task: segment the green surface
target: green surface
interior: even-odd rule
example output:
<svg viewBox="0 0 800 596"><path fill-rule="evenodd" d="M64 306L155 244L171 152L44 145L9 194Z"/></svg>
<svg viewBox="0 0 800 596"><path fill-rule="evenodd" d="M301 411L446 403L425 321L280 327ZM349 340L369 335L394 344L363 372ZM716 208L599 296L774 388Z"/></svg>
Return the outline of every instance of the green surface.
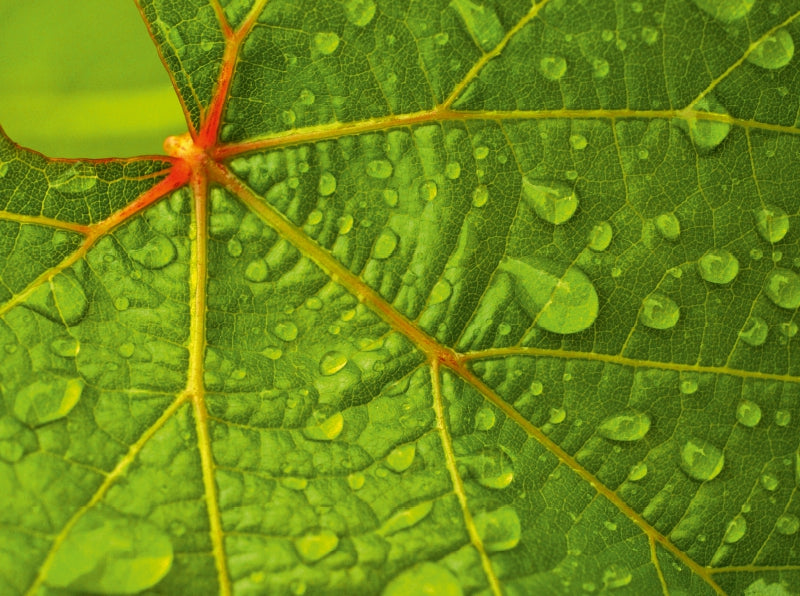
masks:
<svg viewBox="0 0 800 596"><path fill-rule="evenodd" d="M165 177L168 163L160 160L52 161L1 139L0 167L0 593L60 596L72 593L216 594L673 595L800 595L800 356L797 315L800 304L800 68L792 40L800 40L800 0L696 0L692 2L550 0L535 6L501 0L300 0L141 0L140 6L195 129L201 129L222 65L227 20L235 30L258 8L256 23L242 41L215 148L233 177L209 183L207 197L188 185L123 218L117 214ZM143 129L157 119L138 109Z"/></svg>

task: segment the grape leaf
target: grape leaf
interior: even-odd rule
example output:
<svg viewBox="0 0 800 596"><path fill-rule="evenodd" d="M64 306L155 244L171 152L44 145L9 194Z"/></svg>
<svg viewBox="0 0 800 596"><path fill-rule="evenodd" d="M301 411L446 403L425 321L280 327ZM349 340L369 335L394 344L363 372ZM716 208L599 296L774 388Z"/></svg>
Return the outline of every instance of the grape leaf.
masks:
<svg viewBox="0 0 800 596"><path fill-rule="evenodd" d="M139 7L184 107L190 133L165 140L166 156L115 160L51 160L3 138L0 148L0 591L5 594L582 594L797 594L800 586L800 475L798 310L800 300L797 181L800 176L800 75L794 53L800 7L796 0L696 0L692 2L543 0L535 5L497 0L140 0Z"/></svg>

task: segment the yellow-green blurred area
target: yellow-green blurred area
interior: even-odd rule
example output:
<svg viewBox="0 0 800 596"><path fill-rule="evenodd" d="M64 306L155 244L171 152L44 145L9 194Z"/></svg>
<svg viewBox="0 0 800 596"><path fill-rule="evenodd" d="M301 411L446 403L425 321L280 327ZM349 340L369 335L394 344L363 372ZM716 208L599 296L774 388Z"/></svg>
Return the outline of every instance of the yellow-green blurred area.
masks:
<svg viewBox="0 0 800 596"><path fill-rule="evenodd" d="M163 139L168 135L185 132L186 126L177 97L133 0L0 0L0 124L15 142L53 157L117 157L161 153Z"/></svg>

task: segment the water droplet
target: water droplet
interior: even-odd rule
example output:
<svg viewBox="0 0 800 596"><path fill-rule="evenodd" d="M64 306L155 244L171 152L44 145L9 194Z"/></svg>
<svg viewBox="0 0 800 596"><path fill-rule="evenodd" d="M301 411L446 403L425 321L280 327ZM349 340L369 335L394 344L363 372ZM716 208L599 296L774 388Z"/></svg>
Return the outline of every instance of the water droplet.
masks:
<svg viewBox="0 0 800 596"><path fill-rule="evenodd" d="M394 252L398 243L398 237L391 229L383 229L377 239L373 247L372 255L374 259L383 260L388 259Z"/></svg>
<svg viewBox="0 0 800 596"><path fill-rule="evenodd" d="M140 248L132 249L128 249L128 253L132 260L149 269L160 269L171 263L175 258L177 253L175 247L169 238L159 234L154 236Z"/></svg>
<svg viewBox="0 0 800 596"><path fill-rule="evenodd" d="M681 449L681 466L685 473L692 478L699 481L709 481L715 478L721 471L724 465L724 455L722 451L713 445L704 440L695 438L687 441Z"/></svg>
<svg viewBox="0 0 800 596"><path fill-rule="evenodd" d="M6 176L8 172L9 168L9 163L7 162L0 162L0 178L2 178Z"/></svg>
<svg viewBox="0 0 800 596"><path fill-rule="evenodd" d="M76 357L80 349L80 343L76 338L70 337L55 338L51 343L50 346L52 350L55 354L64 358L72 358Z"/></svg>
<svg viewBox="0 0 800 596"><path fill-rule="evenodd" d="M510 324L503 322L498 325L498 334L502 336L508 335L511 331L512 328Z"/></svg>
<svg viewBox="0 0 800 596"><path fill-rule="evenodd" d="M488 187L482 184L477 186L473 192L472 199L472 205L479 208L483 206L487 203L489 196Z"/></svg>
<svg viewBox="0 0 800 596"><path fill-rule="evenodd" d="M274 326L272 331L275 336L285 342L290 342L295 340L298 335L298 328L292 321L283 321L278 323Z"/></svg>
<svg viewBox="0 0 800 596"><path fill-rule="evenodd" d="M788 214L782 208L772 205L767 205L760 209L754 212L757 230L763 239L771 243L776 243L783 239L788 232L790 225Z"/></svg>
<svg viewBox="0 0 800 596"><path fill-rule="evenodd" d="M539 259L531 265L519 260L507 258L500 263L500 268L511 276L514 282L516 297L520 304L536 322L538 326L553 333L564 334L574 333L585 330L593 324L597 317L599 309L598 297L594 287L586 275L576 267L571 266L560 277L553 272L559 270L552 264Z"/></svg>
<svg viewBox="0 0 800 596"><path fill-rule="evenodd" d="M558 408L555 407L550 409L548 422L552 424L559 424L563 422L566 418L566 410L563 408L558 407Z"/></svg>
<svg viewBox="0 0 800 596"><path fill-rule="evenodd" d="M731 282L737 276L739 269L739 263L735 256L725 249L714 248L707 251L698 261L698 267L701 277L708 282L718 284L726 284Z"/></svg>
<svg viewBox="0 0 800 596"><path fill-rule="evenodd" d="M321 374L327 376L337 373L347 365L348 359L342 352L332 351L327 353L321 358L319 370Z"/></svg>
<svg viewBox="0 0 800 596"><path fill-rule="evenodd" d="M307 220L307 224L314 226L321 222L323 218L323 213L319 210L315 209L309 213Z"/></svg>
<svg viewBox="0 0 800 596"><path fill-rule="evenodd" d="M67 194L83 194L95 187L98 179L95 174L87 169L85 172L79 172L77 167L73 166L59 175L56 179L51 182L51 186L61 192Z"/></svg>
<svg viewBox="0 0 800 596"><path fill-rule="evenodd" d="M487 431L494 427L496 420L493 410L487 407L488 408L482 408L476 413L475 420L475 429L479 431Z"/></svg>
<svg viewBox="0 0 800 596"><path fill-rule="evenodd" d="M337 181L335 177L329 172L324 172L320 177L318 185L318 191L320 195L324 196L328 196L334 193L337 187Z"/></svg>
<svg viewBox="0 0 800 596"><path fill-rule="evenodd" d="M296 114L293 110L289 109L290 110L284 110L280 112L280 119L285 125L290 126L294 124L296 120ZM288 183L291 188L295 188L299 185L299 181L297 177L293 177L288 180Z"/></svg>
<svg viewBox="0 0 800 596"><path fill-rule="evenodd" d="M114 304L115 309L119 311L126 311L129 307L129 299L123 296L115 299Z"/></svg>
<svg viewBox="0 0 800 596"><path fill-rule="evenodd" d="M788 269L782 268L776 268L767 275L765 286L765 294L778 306L787 309L793 310L800 307L800 276L796 273Z"/></svg>
<svg viewBox="0 0 800 596"><path fill-rule="evenodd" d="M745 518L739 515L730 521L726 529L723 539L724 542L729 544L738 542L745 534L747 529L747 523Z"/></svg>
<svg viewBox="0 0 800 596"><path fill-rule="evenodd" d="M776 476L772 474L766 473L761 476L760 481L761 485L765 490L770 491L774 491L778 488L779 482Z"/></svg>
<svg viewBox="0 0 800 596"><path fill-rule="evenodd" d="M679 385L680 393L688 395L694 394L698 388L698 383L697 378L691 377L681 379Z"/></svg>
<svg viewBox="0 0 800 596"><path fill-rule="evenodd" d="M394 577L385 587L382 596L432 595L440 596L464 596L460 581L444 566L438 563L424 562L413 566Z"/></svg>
<svg viewBox="0 0 800 596"><path fill-rule="evenodd" d="M646 435L650 428L650 418L646 414L639 412L632 411L622 414L620 414L609 417L602 421L598 428L598 433L605 438L617 441L636 441L641 439Z"/></svg>
<svg viewBox="0 0 800 596"><path fill-rule="evenodd" d="M582 135L578 134L574 134L569 137L570 144L574 150L581 150L585 149L588 144L587 139Z"/></svg>
<svg viewBox="0 0 800 596"><path fill-rule="evenodd" d="M445 169L445 173L446 177L452 180L458 179L460 175L461 171L461 165L457 162L451 162L446 165Z"/></svg>
<svg viewBox="0 0 800 596"><path fill-rule="evenodd" d="M155 586L170 570L173 560L173 547L168 535L157 526L136 518L121 515L105 509L101 511L89 511L77 522L57 548L46 575L45 583L54 588L64 588L71 592L95 594L135 594Z"/></svg>
<svg viewBox="0 0 800 596"><path fill-rule="evenodd" d="M626 586L631 583L633 578L629 569L622 565L612 564L603 572L603 584L606 589L614 589Z"/></svg>
<svg viewBox="0 0 800 596"><path fill-rule="evenodd" d="M512 506L505 505L495 510L477 514L474 519L476 529L486 550L490 552L500 552L510 550L517 546L521 537L521 524L517 512Z"/></svg>
<svg viewBox="0 0 800 596"><path fill-rule="evenodd" d="M659 34L658 30L652 27L646 26L642 28L641 33L642 40L648 45L652 45L656 43L659 38Z"/></svg>
<svg viewBox="0 0 800 596"><path fill-rule="evenodd" d="M782 335L783 335L787 338L791 338L795 336L798 332L798 325L793 321L788 322L784 322L779 325L779 329Z"/></svg>
<svg viewBox="0 0 800 596"><path fill-rule="evenodd" d="M647 475L648 471L648 465L644 462L640 462L631 467L628 476L628 480L633 481L638 481L642 479Z"/></svg>
<svg viewBox="0 0 800 596"><path fill-rule="evenodd" d="M42 283L30 296L23 305L28 308L44 316L55 323L71 326L77 325L81 321L88 311L88 301L82 287L77 280L70 276L63 273L55 276L49 283Z"/></svg>
<svg viewBox="0 0 800 596"><path fill-rule="evenodd" d="M380 179L387 179L393 174L393 167L390 161L384 160L373 160L368 163L366 169L367 175L373 178Z"/></svg>
<svg viewBox="0 0 800 596"><path fill-rule="evenodd" d="M269 268L266 262L262 259L257 259L250 262L246 267L244 275L247 280L254 283L260 283L267 280L269 273Z"/></svg>
<svg viewBox="0 0 800 596"><path fill-rule="evenodd" d="M440 32L434 35L434 40L436 44L442 46L447 44L449 40L449 34L445 32Z"/></svg>
<svg viewBox="0 0 800 596"><path fill-rule="evenodd" d="M231 238L227 243L226 248L228 253L231 257L236 258L240 256L243 252L243 248L241 242L235 238Z"/></svg>
<svg viewBox="0 0 800 596"><path fill-rule="evenodd" d="M706 119L700 119L696 116L690 116L685 120L679 120L681 127L687 130L692 141L700 152L707 152L712 150L722 143L728 135L731 129L731 124L725 121ZM695 111L725 115L729 115L727 110L711 96L706 96L695 104Z"/></svg>
<svg viewBox="0 0 800 596"><path fill-rule="evenodd" d="M355 491L361 489L364 485L365 481L365 477L363 473L358 472L354 472L347 476L347 481L350 488Z"/></svg>
<svg viewBox="0 0 800 596"><path fill-rule="evenodd" d="M335 439L342 433L344 422L344 416L339 412L336 413L315 425L303 428L303 434L309 439L319 441L330 441Z"/></svg>
<svg viewBox="0 0 800 596"><path fill-rule="evenodd" d="M662 237L668 240L674 241L680 236L681 230L680 222L674 213L666 212L657 216L655 222L656 227Z"/></svg>
<svg viewBox="0 0 800 596"><path fill-rule="evenodd" d="M573 189L565 184L558 182L554 183L537 180L529 180L526 175L522 180L522 188L523 196L539 217L552 224L559 225L569 220L578 208L578 197Z"/></svg>
<svg viewBox="0 0 800 596"><path fill-rule="evenodd" d="M39 426L63 418L73 409L80 399L85 383L79 378L67 379L46 375L37 375L35 380L17 393L14 399L14 414L21 421L31 426Z"/></svg>
<svg viewBox="0 0 800 596"><path fill-rule="evenodd" d="M593 58L592 61L592 65L593 77L600 79L605 78L609 74L610 70L610 66L607 60L600 58Z"/></svg>
<svg viewBox="0 0 800 596"><path fill-rule="evenodd" d="M760 407L755 403L749 400L743 400L737 405L736 415L737 421L741 424L748 427L754 427L760 422L762 415Z"/></svg>
<svg viewBox="0 0 800 596"><path fill-rule="evenodd" d="M782 535L792 535L796 533L800 530L800 518L793 514L781 514L776 521L775 530Z"/></svg>
<svg viewBox="0 0 800 596"><path fill-rule="evenodd" d="M410 467L414 460L416 453L416 444L408 444L396 448L389 453L386 458L386 465L391 469L399 473L404 471Z"/></svg>
<svg viewBox="0 0 800 596"><path fill-rule="evenodd" d="M345 0L343 7L345 12L346 18L354 25L360 27L364 27L372 21L376 11L376 6L373 0Z"/></svg>
<svg viewBox="0 0 800 596"><path fill-rule="evenodd" d="M314 104L315 100L315 94L311 90L307 89L302 89L299 95L299 100L302 105L310 106Z"/></svg>
<svg viewBox="0 0 800 596"><path fill-rule="evenodd" d="M310 310L315 311L321 310L323 304L322 300L317 297L313 296L307 299L305 303L306 308Z"/></svg>
<svg viewBox="0 0 800 596"><path fill-rule="evenodd" d="M320 54L329 55L333 53L338 47L340 43L340 37L334 32L317 32L313 38L313 46Z"/></svg>
<svg viewBox="0 0 800 596"><path fill-rule="evenodd" d="M727 23L740 19L747 15L753 7L755 0L694 0L695 4L702 10L721 21Z"/></svg>
<svg viewBox="0 0 800 596"><path fill-rule="evenodd" d="M299 555L308 563L312 563L318 561L332 552L336 549L339 543L339 538L335 533L329 530L321 530L321 531L303 536L295 540L295 546Z"/></svg>
<svg viewBox="0 0 800 596"><path fill-rule="evenodd" d="M589 248L594 251L599 252L605 251L610 244L613 238L613 230L611 224L606 221L601 221L593 227L589 235Z"/></svg>
<svg viewBox="0 0 800 596"><path fill-rule="evenodd" d="M513 466L510 458L506 453L498 449L489 448L482 451L477 455L472 457L467 460L468 465L476 474L478 483L485 487L495 489L502 489L508 486L512 481L514 476L513 471Z"/></svg>
<svg viewBox="0 0 800 596"><path fill-rule="evenodd" d="M749 318L744 327L739 333L741 340L749 345L756 347L764 344L767 338L769 329L768 325L765 320L757 316L753 316Z"/></svg>
<svg viewBox="0 0 800 596"><path fill-rule="evenodd" d="M118 353L124 358L129 358L134 355L135 349L135 344L128 342L123 342L118 348Z"/></svg>
<svg viewBox="0 0 800 596"><path fill-rule="evenodd" d="M530 386L530 390L532 395L537 396L542 394L544 387L540 381L534 380Z"/></svg>
<svg viewBox="0 0 800 596"><path fill-rule="evenodd" d="M791 421L791 412L782 409L775 412L775 422L777 426L781 427L785 427L789 425Z"/></svg>
<svg viewBox="0 0 800 596"><path fill-rule="evenodd" d="M747 57L747 61L757 66L767 69L779 69L785 66L792 60L795 48L793 39L790 33L783 27L767 37L753 49L753 50Z"/></svg>
<svg viewBox="0 0 800 596"><path fill-rule="evenodd" d="M297 491L301 491L308 487L308 479L300 477L286 477L281 480L281 485L291 490Z"/></svg>
<svg viewBox="0 0 800 596"><path fill-rule="evenodd" d="M642 309L639 316L639 320L646 326L658 330L664 330L674 327L680 316L680 308L672 299L658 292L654 292L646 297L643 301Z"/></svg>
<svg viewBox="0 0 800 596"><path fill-rule="evenodd" d="M479 146L474 149L474 156L476 160L483 160L488 156L489 152L489 148L486 146Z"/></svg>
<svg viewBox="0 0 800 596"><path fill-rule="evenodd" d="M558 81L564 76L567 70L567 62L562 56L549 55L541 58L539 62L539 69L542 75L547 79L553 81Z"/></svg>
<svg viewBox="0 0 800 596"><path fill-rule="evenodd" d="M431 201L437 197L438 191L438 187L435 181L431 180L426 180L420 185L419 194L421 200L426 201Z"/></svg>

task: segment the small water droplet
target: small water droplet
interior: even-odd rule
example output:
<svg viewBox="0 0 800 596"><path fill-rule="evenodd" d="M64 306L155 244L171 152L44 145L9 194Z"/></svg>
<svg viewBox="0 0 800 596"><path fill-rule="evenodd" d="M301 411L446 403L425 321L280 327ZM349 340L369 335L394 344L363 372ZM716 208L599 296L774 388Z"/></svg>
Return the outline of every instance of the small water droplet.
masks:
<svg viewBox="0 0 800 596"><path fill-rule="evenodd" d="M800 518L794 514L786 513L778 517L775 526L776 531L780 534L789 536L797 533L800 528Z"/></svg>
<svg viewBox="0 0 800 596"><path fill-rule="evenodd" d="M134 355L135 349L135 345L130 342L123 342L118 348L118 353L124 358L129 358Z"/></svg>
<svg viewBox="0 0 800 596"><path fill-rule="evenodd" d="M772 474L766 473L761 476L760 481L762 487L766 490L771 492L777 490L779 483L778 478Z"/></svg>
<svg viewBox="0 0 800 596"><path fill-rule="evenodd" d="M296 114L293 110L289 109L290 110L284 110L280 112L280 119L286 126L291 126L295 123L296 119ZM299 181L297 177L291 177L288 181L289 186L292 188L297 188L299 184Z"/></svg>
<svg viewBox="0 0 800 596"><path fill-rule="evenodd" d="M741 340L749 345L756 347L764 344L768 336L769 328L765 320L757 316L753 316L749 318L744 327L739 333Z"/></svg>
<svg viewBox="0 0 800 596"><path fill-rule="evenodd" d="M644 42L648 45L652 45L656 43L659 38L659 34L658 30L652 27L646 26L641 29L641 37Z"/></svg>
<svg viewBox="0 0 800 596"><path fill-rule="evenodd" d="M61 325L74 326L81 322L88 311L88 300L80 283L73 277L63 273L57 275L48 283L41 284L28 298L24 303L25 307L44 316L50 320Z"/></svg>
<svg viewBox="0 0 800 596"><path fill-rule="evenodd" d="M788 322L784 322L779 325L779 330L783 336L785 336L788 340L795 336L798 332L798 325L793 321Z"/></svg>
<svg viewBox="0 0 800 596"><path fill-rule="evenodd" d="M373 247L372 255L374 259L383 260L388 259L394 252L398 243L398 238L394 231L390 229L383 229L377 239Z"/></svg>
<svg viewBox="0 0 800 596"><path fill-rule="evenodd" d="M708 282L718 284L726 284L731 282L737 276L739 269L739 263L735 256L725 249L714 248L707 251L698 261L698 267L701 277Z"/></svg>
<svg viewBox="0 0 800 596"><path fill-rule="evenodd" d="M721 144L727 137L731 129L731 124L725 121L700 118L696 116L691 116L684 120L678 121L681 127L687 130L692 141L698 150L702 152L709 152ZM706 96L695 104L695 111L718 114L727 116L728 112L718 101L711 96Z"/></svg>
<svg viewBox="0 0 800 596"><path fill-rule="evenodd" d="M539 217L552 224L559 225L564 223L572 217L578 206L579 200L573 189L565 184L533 180L523 177L523 196Z"/></svg>
<svg viewBox="0 0 800 596"><path fill-rule="evenodd" d="M760 407L755 403L749 400L743 400L737 405L736 415L737 421L741 424L748 427L754 427L760 422L762 415Z"/></svg>
<svg viewBox="0 0 800 596"><path fill-rule="evenodd" d="M319 441L330 441L335 439L342 433L344 422L344 416L339 412L314 425L303 428L303 434L309 439Z"/></svg>
<svg viewBox="0 0 800 596"><path fill-rule="evenodd" d="M318 561L332 552L338 547L339 539L335 533L329 530L322 530L315 533L306 535L295 540L295 545L298 553L306 562L311 563Z"/></svg>
<svg viewBox="0 0 800 596"><path fill-rule="evenodd" d="M747 529L747 523L745 518L740 515L738 515L730 521L726 529L723 539L724 542L730 544L738 542L745 534Z"/></svg>
<svg viewBox="0 0 800 596"><path fill-rule="evenodd" d="M488 187L482 184L477 186L473 192L472 198L472 202L473 206L480 208L486 204L488 200L489 196Z"/></svg>
<svg viewBox="0 0 800 596"><path fill-rule="evenodd" d="M446 177L452 180L459 179L461 172L461 165L457 162L449 162L445 168L445 173Z"/></svg>
<svg viewBox="0 0 800 596"><path fill-rule="evenodd" d="M643 301L642 309L638 318L644 325L653 329L662 330L669 329L675 326L680 317L680 308L672 299L658 292L654 292L646 297Z"/></svg>
<svg viewBox="0 0 800 596"><path fill-rule="evenodd" d="M376 6L374 0L345 0L343 6L347 20L357 27L364 27L371 22L376 12Z"/></svg>
<svg viewBox="0 0 800 596"><path fill-rule="evenodd" d="M605 78L609 74L610 70L610 66L607 60L600 58L593 58L592 61L592 67L593 77L600 79Z"/></svg>
<svg viewBox="0 0 800 596"><path fill-rule="evenodd" d="M573 149L579 151L585 149L588 144L587 138L582 135L578 134L574 134L569 137L569 142Z"/></svg>
<svg viewBox="0 0 800 596"><path fill-rule="evenodd" d="M447 44L449 40L449 34L445 32L440 32L434 35L434 40L436 44L442 46Z"/></svg>
<svg viewBox="0 0 800 596"><path fill-rule="evenodd" d="M791 421L791 413L787 410L780 409L775 412L775 422L777 426L781 427L785 427L789 425Z"/></svg>
<svg viewBox="0 0 800 596"><path fill-rule="evenodd" d="M416 444L407 444L396 448L389 453L386 458L386 465L395 472L400 473L409 468L415 459L416 451Z"/></svg>
<svg viewBox="0 0 800 596"><path fill-rule="evenodd" d="M647 475L648 471L648 465L644 462L640 462L631 467L628 476L628 480L633 481L638 481L642 479Z"/></svg>
<svg viewBox="0 0 800 596"><path fill-rule="evenodd" d="M563 422L566 418L566 409L559 407L555 407L550 409L548 422L552 424L559 424Z"/></svg>
<svg viewBox="0 0 800 596"><path fill-rule="evenodd" d="M128 249L128 253L132 260L149 269L160 269L171 263L175 258L177 253L175 247L169 238L159 234L154 236L141 247L134 249Z"/></svg>
<svg viewBox="0 0 800 596"><path fill-rule="evenodd" d="M765 38L762 42L757 45L747 57L747 61L757 66L767 69L780 69L787 65L793 58L795 47L793 39L790 33L785 28L781 28Z"/></svg>
<svg viewBox="0 0 800 596"><path fill-rule="evenodd" d="M681 374L681 378L679 384L680 393L688 395L694 394L697 391L699 386L698 379L696 374Z"/></svg>
<svg viewBox="0 0 800 596"><path fill-rule="evenodd" d="M257 259L250 262L245 269L244 277L249 281L255 283L260 283L267 280L269 273L269 268L266 262L262 259Z"/></svg>
<svg viewBox="0 0 800 596"><path fill-rule="evenodd" d="M639 412L632 411L608 417L601 422L598 428L598 433L605 438L617 441L636 441L641 439L646 435L650 428L650 418L646 414Z"/></svg>
<svg viewBox="0 0 800 596"><path fill-rule="evenodd" d="M530 389L532 395L537 396L542 394L544 387L540 381L535 380L531 382Z"/></svg>
<svg viewBox="0 0 800 596"><path fill-rule="evenodd" d="M88 169L81 171L74 166L59 175L56 179L51 182L51 186L61 192L67 194L82 194L86 193L95 187L98 179L94 173Z"/></svg>
<svg viewBox="0 0 800 596"><path fill-rule="evenodd" d="M275 325L272 330L273 334L284 342L290 342L295 340L298 335L298 328L292 321L282 321Z"/></svg>
<svg viewBox="0 0 800 596"><path fill-rule="evenodd" d="M315 209L309 213L307 220L308 225L316 225L322 221L323 217L323 213L320 211Z"/></svg>
<svg viewBox="0 0 800 596"><path fill-rule="evenodd" d="M613 230L611 224L606 221L600 221L592 229L589 235L588 245L590 249L597 252L601 252L606 250L610 244L613 238Z"/></svg>
<svg viewBox="0 0 800 596"><path fill-rule="evenodd" d="M493 511L483 512L476 515L474 521L476 529L486 550L490 552L500 552L510 550L517 546L521 537L521 525L518 514L512 506L505 505Z"/></svg>
<svg viewBox="0 0 800 596"><path fill-rule="evenodd" d="M51 343L50 346L52 350L55 354L64 358L72 358L76 357L80 349L80 343L76 338L70 337L55 338Z"/></svg>
<svg viewBox="0 0 800 596"><path fill-rule="evenodd" d="M360 490L364 485L365 481L365 477L363 473L358 472L354 472L347 476L347 481L350 488L355 491Z"/></svg>
<svg viewBox="0 0 800 596"><path fill-rule="evenodd" d="M765 293L773 303L782 308L793 310L800 307L800 276L793 271L783 268L776 268L768 274L765 283Z"/></svg>
<svg viewBox="0 0 800 596"><path fill-rule="evenodd" d="M488 156L489 152L489 148L486 146L479 146L474 149L474 156L476 160L483 160Z"/></svg>
<svg viewBox="0 0 800 596"><path fill-rule="evenodd" d="M493 448L489 448L484 450L477 455L469 459L469 466L475 471L478 483L485 487L495 489L502 489L508 486L513 480L513 466L510 458L506 453L498 449Z"/></svg>
<svg viewBox="0 0 800 596"><path fill-rule="evenodd" d="M327 353L321 358L319 370L321 374L327 376L337 373L347 365L348 359L342 352L332 351Z"/></svg>
<svg viewBox="0 0 800 596"><path fill-rule="evenodd" d="M437 197L438 191L438 187L435 181L431 180L426 180L420 185L419 192L419 196L421 200L426 201L431 201Z"/></svg>
<svg viewBox="0 0 800 596"><path fill-rule="evenodd" d="M333 53L338 47L340 43L340 37L334 32L317 32L313 38L313 46L320 54L329 55Z"/></svg>
<svg viewBox="0 0 800 596"><path fill-rule="evenodd" d="M227 243L226 247L228 254L232 257L236 258L240 256L243 252L243 248L241 242L235 238L231 238Z"/></svg>
<svg viewBox="0 0 800 596"><path fill-rule="evenodd" d="M373 178L380 179L386 179L392 176L393 170L392 164L387 160L373 160L368 163L366 169L367 175Z"/></svg>
<svg viewBox="0 0 800 596"><path fill-rule="evenodd" d="M301 491L308 487L308 479L300 477L286 477L281 480L281 485L291 490L297 491Z"/></svg>
<svg viewBox="0 0 800 596"><path fill-rule="evenodd" d="M694 2L699 8L720 21L727 23L740 19L747 15L753 7L755 0L694 0Z"/></svg>
<svg viewBox="0 0 800 596"><path fill-rule="evenodd" d="M724 455L722 451L710 443L701 439L694 438L686 441L681 449L681 466L685 473L692 478L699 481L709 481L715 478L721 471L724 465Z"/></svg>
<svg viewBox="0 0 800 596"><path fill-rule="evenodd" d="M783 239L789 231L790 223L788 215L782 208L772 205L767 205L762 208L754 212L756 227L758 232L765 241L772 243L776 243Z"/></svg>
<svg viewBox="0 0 800 596"><path fill-rule="evenodd" d="M328 196L334 193L337 187L337 181L334 175L328 172L324 172L320 177L318 184L318 191L321 196Z"/></svg>
<svg viewBox="0 0 800 596"><path fill-rule="evenodd" d="M479 431L487 431L494 427L496 420L493 410L489 408L482 408L476 413L475 420L475 429Z"/></svg>
<svg viewBox="0 0 800 596"><path fill-rule="evenodd" d="M323 304L322 300L317 297L313 296L307 299L305 303L306 308L313 311L318 311L322 309Z"/></svg>
<svg viewBox="0 0 800 596"><path fill-rule="evenodd" d="M629 569L622 565L612 564L604 571L602 580L605 588L608 589L614 589L624 587L631 583L633 577Z"/></svg>
<svg viewBox="0 0 800 596"><path fill-rule="evenodd" d="M549 55L541 58L539 62L539 69L542 75L547 79L553 81L558 81L566 74L567 68L567 62L563 57L554 55Z"/></svg>
<svg viewBox="0 0 800 596"><path fill-rule="evenodd" d="M655 222L656 228L663 238L672 241L676 240L680 237L681 229L680 222L674 213L666 212L657 216Z"/></svg>
<svg viewBox="0 0 800 596"><path fill-rule="evenodd" d="M124 311L128 309L129 305L129 301L125 296L119 297L114 300L114 306L116 310L120 311Z"/></svg>
<svg viewBox="0 0 800 596"><path fill-rule="evenodd" d="M299 95L299 100L302 105L310 106L314 104L315 100L315 94L311 90L307 89L302 89Z"/></svg>

